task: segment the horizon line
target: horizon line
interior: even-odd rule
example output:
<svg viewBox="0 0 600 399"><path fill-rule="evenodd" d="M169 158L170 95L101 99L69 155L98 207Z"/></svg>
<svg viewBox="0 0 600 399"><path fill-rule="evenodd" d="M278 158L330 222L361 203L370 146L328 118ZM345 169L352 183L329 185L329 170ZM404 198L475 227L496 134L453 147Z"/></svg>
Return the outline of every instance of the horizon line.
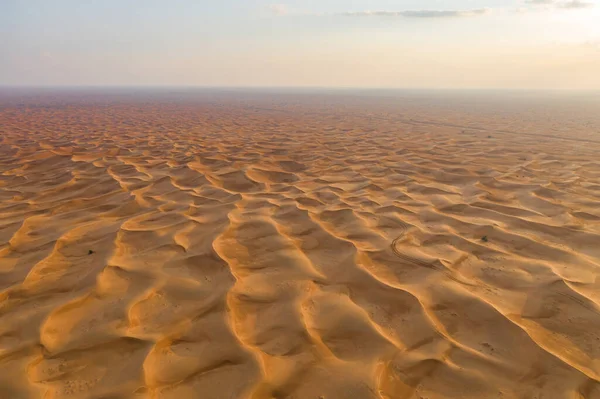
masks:
<svg viewBox="0 0 600 399"><path fill-rule="evenodd" d="M121 85L99 85L95 84L83 85L59 85L15 84L0 84L0 90L5 89L66 89L70 90L85 89L175 89L202 90L333 90L355 90L400 91L493 91L516 92L520 91L539 92L600 92L600 88L538 88L516 87L403 87L359 86L305 86L283 85L270 86L250 85L229 86L225 85Z"/></svg>

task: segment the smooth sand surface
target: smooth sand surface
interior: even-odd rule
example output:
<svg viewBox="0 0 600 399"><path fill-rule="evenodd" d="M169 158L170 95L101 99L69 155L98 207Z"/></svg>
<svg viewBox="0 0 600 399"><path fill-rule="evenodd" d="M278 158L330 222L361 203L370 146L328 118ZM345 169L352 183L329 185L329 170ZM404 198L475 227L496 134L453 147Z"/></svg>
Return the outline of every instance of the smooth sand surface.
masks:
<svg viewBox="0 0 600 399"><path fill-rule="evenodd" d="M481 398L600 398L600 107L586 99L468 97L446 94L185 92L181 93L16 92L0 95L0 398L200 398L204 399Z"/></svg>

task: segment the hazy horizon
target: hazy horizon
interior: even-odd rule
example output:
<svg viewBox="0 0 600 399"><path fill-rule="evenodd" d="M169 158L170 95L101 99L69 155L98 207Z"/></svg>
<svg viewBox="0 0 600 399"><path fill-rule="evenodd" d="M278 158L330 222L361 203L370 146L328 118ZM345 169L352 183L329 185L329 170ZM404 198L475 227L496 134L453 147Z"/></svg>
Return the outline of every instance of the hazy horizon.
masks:
<svg viewBox="0 0 600 399"><path fill-rule="evenodd" d="M31 89L50 90L54 89L61 90L80 90L91 89L96 90L127 89L170 90L168 89L181 90L279 90L320 91L324 90L339 91L396 91L419 92L482 92L486 91L503 92L593 92L600 92L600 88L528 88L494 87L413 87L357 86L303 86L283 85L279 86L255 85L238 85L234 86L216 85L154 85L150 84L146 85L106 85L102 84L88 85L54 85L32 84L0 84L0 89Z"/></svg>

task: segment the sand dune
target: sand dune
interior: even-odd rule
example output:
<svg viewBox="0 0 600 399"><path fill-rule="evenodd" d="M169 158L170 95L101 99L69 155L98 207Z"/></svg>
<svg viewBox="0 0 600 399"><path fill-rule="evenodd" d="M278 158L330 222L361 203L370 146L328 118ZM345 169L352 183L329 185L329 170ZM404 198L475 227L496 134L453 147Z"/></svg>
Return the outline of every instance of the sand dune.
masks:
<svg viewBox="0 0 600 399"><path fill-rule="evenodd" d="M600 112L587 102L570 105L553 100L489 100L472 110L468 99L342 95L211 93L179 97L175 94L15 93L0 95L0 398L297 398L422 398L600 398Z"/></svg>

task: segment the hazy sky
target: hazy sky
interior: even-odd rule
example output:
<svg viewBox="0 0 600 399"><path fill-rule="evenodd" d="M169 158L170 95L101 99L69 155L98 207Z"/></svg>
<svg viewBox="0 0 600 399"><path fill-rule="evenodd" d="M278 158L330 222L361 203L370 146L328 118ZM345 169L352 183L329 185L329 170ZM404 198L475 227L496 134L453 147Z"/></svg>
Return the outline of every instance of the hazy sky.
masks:
<svg viewBox="0 0 600 399"><path fill-rule="evenodd" d="M277 2L255 0L0 0L0 85L157 85L212 86L298 86L426 88L553 88L600 89L600 0L292 0Z"/></svg>

